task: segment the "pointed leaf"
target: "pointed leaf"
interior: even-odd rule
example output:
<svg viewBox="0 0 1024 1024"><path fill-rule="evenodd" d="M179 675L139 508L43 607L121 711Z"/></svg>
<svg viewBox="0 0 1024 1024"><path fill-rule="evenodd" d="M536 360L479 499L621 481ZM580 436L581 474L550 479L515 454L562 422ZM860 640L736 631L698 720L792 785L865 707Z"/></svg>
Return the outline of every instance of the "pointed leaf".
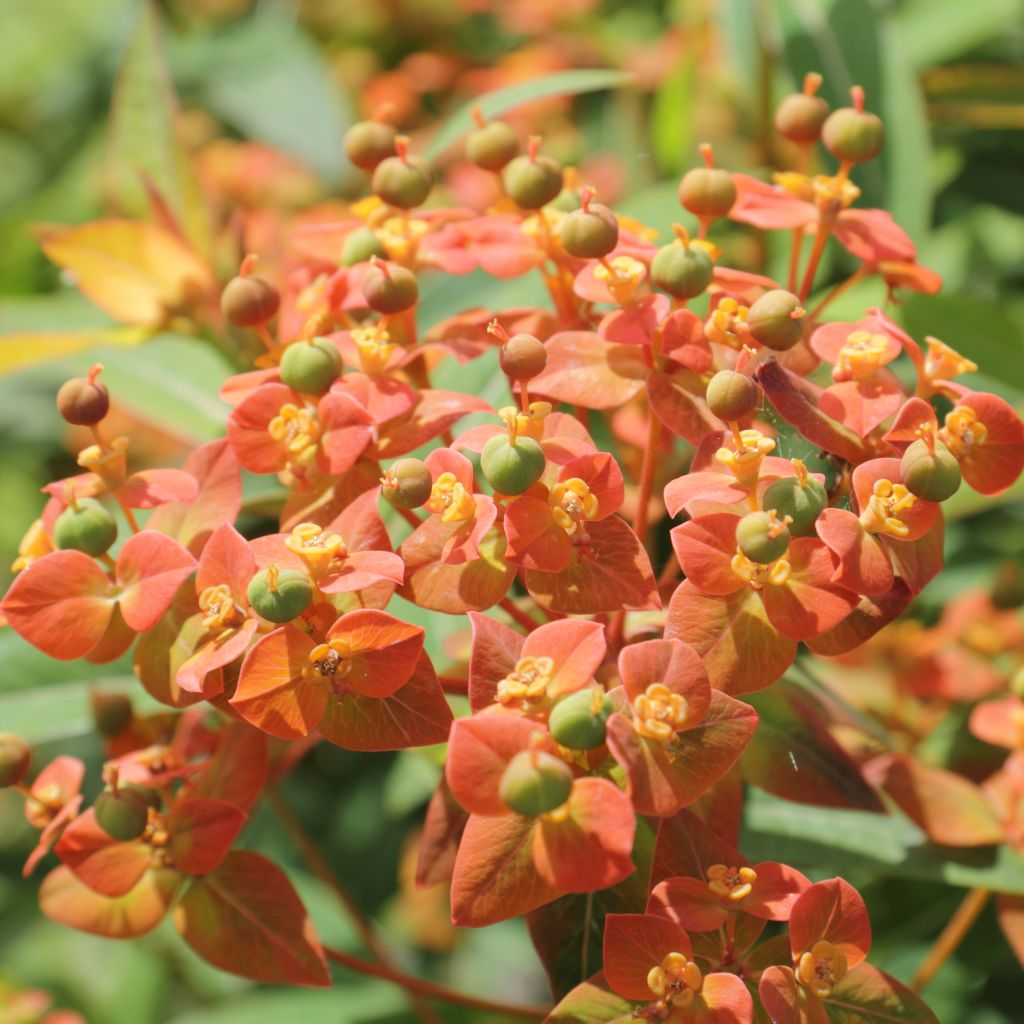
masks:
<svg viewBox="0 0 1024 1024"><path fill-rule="evenodd" d="M224 859L245 823L248 816L240 808L223 800L194 798L174 801L168 817L167 829L171 837L171 851L173 864L182 872L189 875L205 875L216 869Z"/></svg>

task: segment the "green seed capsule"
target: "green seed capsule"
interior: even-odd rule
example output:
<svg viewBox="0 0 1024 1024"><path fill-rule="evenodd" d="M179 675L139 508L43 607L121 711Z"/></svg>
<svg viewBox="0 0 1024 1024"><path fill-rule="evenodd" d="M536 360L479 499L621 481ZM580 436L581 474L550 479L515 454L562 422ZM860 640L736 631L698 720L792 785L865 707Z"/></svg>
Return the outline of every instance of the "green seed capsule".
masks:
<svg viewBox="0 0 1024 1024"><path fill-rule="evenodd" d="M884 144L884 125L877 115L853 108L841 108L829 115L822 128L822 140L827 149L838 159L853 164L865 162L874 158L881 152Z"/></svg>
<svg viewBox="0 0 1024 1024"><path fill-rule="evenodd" d="M539 375L545 368L547 360L546 348L540 340L530 334L520 333L510 337L502 346L499 353L499 363L502 370L512 381L528 381Z"/></svg>
<svg viewBox="0 0 1024 1024"><path fill-rule="evenodd" d="M600 204L590 203L587 207L571 212L563 219L561 227L561 238L563 246L569 254L581 259L599 259L609 254L617 246L619 235L619 225L615 215L610 209Z"/></svg>
<svg viewBox="0 0 1024 1024"><path fill-rule="evenodd" d="M736 421L752 413L758 406L760 399L760 387L752 378L743 373L727 369L717 372L707 386L706 400L712 413L720 419L727 421Z"/></svg>
<svg viewBox="0 0 1024 1024"><path fill-rule="evenodd" d="M296 570L273 567L257 572L249 584L247 593L249 602L256 614L270 622L280 624L292 621L306 610L312 601L313 593L311 582L305 574Z"/></svg>
<svg viewBox="0 0 1024 1024"><path fill-rule="evenodd" d="M260 275L251 274L232 278L225 287L221 296L221 309L226 319L236 326L245 327L252 327L270 320L278 310L280 298L277 288L268 280Z"/></svg>
<svg viewBox="0 0 1024 1024"><path fill-rule="evenodd" d="M396 129L391 125L377 121L370 120L354 123L346 132L343 142L345 153L354 165L370 172L383 161L395 154Z"/></svg>
<svg viewBox="0 0 1024 1024"><path fill-rule="evenodd" d="M480 168L494 172L499 171L518 155L521 145L519 137L515 130L505 121L495 120L473 129L467 136L465 147L466 157Z"/></svg>
<svg viewBox="0 0 1024 1024"><path fill-rule="evenodd" d="M506 193L517 205L524 209L539 209L559 196L563 182L563 171L560 165L550 157L533 155L522 155L511 161L503 170L502 179Z"/></svg>
<svg viewBox="0 0 1024 1024"><path fill-rule="evenodd" d="M136 792L125 787L115 792L111 790L105 791L98 796L93 806L96 823L113 839L120 842L129 842L142 836L148 822L149 807L145 800Z"/></svg>
<svg viewBox="0 0 1024 1024"><path fill-rule="evenodd" d="M353 231L346 237L343 249L342 264L348 266L368 261L375 256L381 259L386 259L388 255L387 251L379 237L373 230L367 227L360 227Z"/></svg>
<svg viewBox="0 0 1024 1024"><path fill-rule="evenodd" d="M753 561L762 564L771 563L785 554L790 541L790 530L769 512L751 512L742 518L737 526L736 535L737 545L745 556Z"/></svg>
<svg viewBox="0 0 1024 1024"><path fill-rule="evenodd" d="M665 246L656 253L651 265L651 278L656 285L671 295L686 301L703 293L712 282L714 265L706 250L702 246L676 241Z"/></svg>
<svg viewBox="0 0 1024 1024"><path fill-rule="evenodd" d="M600 747L605 742L606 722L614 709L611 699L597 687L582 690L565 697L556 704L550 713L548 724L552 737L562 746L575 750L591 750Z"/></svg>
<svg viewBox="0 0 1024 1024"><path fill-rule="evenodd" d="M383 160L374 170L371 186L373 193L387 204L402 209L411 209L420 205L427 199L433 186L433 176L427 164L419 158L394 156Z"/></svg>
<svg viewBox="0 0 1024 1024"><path fill-rule="evenodd" d="M319 396L326 393L342 371L342 360L337 348L327 337L292 342L283 354L280 365L281 380L286 385L304 394Z"/></svg>
<svg viewBox="0 0 1024 1024"><path fill-rule="evenodd" d="M681 205L690 212L699 217L714 218L726 216L736 201L737 190L731 174L726 169L710 167L698 167L690 170L682 177L678 190L678 195Z"/></svg>
<svg viewBox="0 0 1024 1024"><path fill-rule="evenodd" d="M431 495L433 483L431 472L427 464L416 458L404 458L396 461L386 470L382 486L382 495L394 508L413 509L423 506Z"/></svg>
<svg viewBox="0 0 1024 1024"><path fill-rule="evenodd" d="M528 437L518 437L513 445L506 435L501 434L489 439L481 454L481 467L484 477L497 493L510 496L522 494L541 478L546 465L546 457L538 442Z"/></svg>
<svg viewBox="0 0 1024 1024"><path fill-rule="evenodd" d="M152 787L142 785L133 783L121 783L119 787L119 792L129 792L135 795L147 805L155 810L159 810L162 805L162 798L158 790Z"/></svg>
<svg viewBox="0 0 1024 1024"><path fill-rule="evenodd" d="M747 321L750 333L757 342L774 351L785 351L793 347L800 340L803 329L802 318L805 313L798 297L785 289L777 289L766 292L750 306Z"/></svg>
<svg viewBox="0 0 1024 1024"><path fill-rule="evenodd" d="M362 280L362 290L369 307L374 311L384 314L394 314L412 308L418 300L419 293L417 280L412 272L398 264L374 262L367 270Z"/></svg>
<svg viewBox="0 0 1024 1024"><path fill-rule="evenodd" d="M30 759L30 749L23 739L15 734L7 733L0 733L0 789L16 785L22 781L28 770Z"/></svg>
<svg viewBox="0 0 1024 1024"><path fill-rule="evenodd" d="M904 452L901 462L901 475L903 483L916 496L927 501L940 502L952 496L959 488L962 477L958 460L942 442L935 440L933 451L924 440L915 440Z"/></svg>
<svg viewBox="0 0 1024 1024"><path fill-rule="evenodd" d="M64 550L78 550L95 557L105 553L117 538L117 524L113 517L101 503L92 498L79 498L76 504L65 509L57 519L54 526L54 538L57 548Z"/></svg>
<svg viewBox="0 0 1024 1024"><path fill-rule="evenodd" d="M558 808L568 800L573 784L573 774L566 764L552 755L542 751L522 751L513 757L504 771L499 784L499 795L506 805L516 813L526 817L535 817Z"/></svg>
<svg viewBox="0 0 1024 1024"><path fill-rule="evenodd" d="M796 477L787 477L776 481L766 490L763 500L764 508L775 512L780 519L789 516L792 521L789 525L791 535L799 537L812 535L818 517L828 504L828 496L824 485L814 477L808 477L803 487Z"/></svg>

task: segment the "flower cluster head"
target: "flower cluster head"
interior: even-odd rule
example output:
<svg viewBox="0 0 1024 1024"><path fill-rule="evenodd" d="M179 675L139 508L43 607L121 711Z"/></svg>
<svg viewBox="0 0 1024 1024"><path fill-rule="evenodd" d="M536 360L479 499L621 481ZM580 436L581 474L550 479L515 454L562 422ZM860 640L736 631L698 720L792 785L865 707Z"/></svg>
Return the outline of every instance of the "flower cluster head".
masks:
<svg viewBox="0 0 1024 1024"><path fill-rule="evenodd" d="M232 848L254 802L316 742L371 752L447 745L422 834L419 880L450 883L453 922L475 927L526 914L542 954L566 907L586 898L585 978L551 1019L631 1019L728 1023L824 1021L831 1006L887 1000L900 1020L932 1020L915 995L864 962L871 939L863 900L842 878L815 883L780 861L749 862L736 847L746 781L795 800L882 811L881 793L943 844L942 773L911 755L933 721L924 711L884 750L856 716L780 682L804 648L828 658L837 675L878 649L929 666L893 682L902 697L986 701L969 716L976 737L1012 753L982 791L975 777L950 790L974 816L969 844L1024 843L1024 703L1002 680L965 694L956 671L990 644L1009 660L1024 650L1021 627L968 615L940 625L942 645L894 622L943 567L943 504L966 486L988 497L1010 488L1024 467L1024 425L1006 400L973 387L976 366L948 341L912 338L893 316L895 291L935 292L941 283L888 212L862 207L857 168L882 150L885 128L856 87L849 107L829 111L812 76L775 118L800 162L765 181L721 167L709 145L679 183L680 223L667 238L607 205L534 136L525 142L507 122L477 118L464 155L492 184L495 201L485 210L445 204L437 168L382 116L352 126L345 153L368 176L366 198L308 209L258 275L249 256L213 303L183 282L213 281L214 270L188 249L176 309L195 299L239 364L224 383L225 436L196 448L181 468L137 468L135 440L108 429L112 403L98 368L60 388L61 416L89 433L75 476L49 483L38 520L27 530L1 610L7 625L51 658L107 663L130 653L137 680L169 713L136 720L129 706L106 706L104 792L86 806L81 761L59 756L29 781L27 754L15 738L0 738L3 784L19 788L40 841L26 868L56 854L39 896L48 916L82 930L123 938L147 933L170 911L183 938L212 964L268 983L327 984L324 953L287 878L261 855ZM728 264L729 223L780 234L793 249L786 281ZM788 777L783 749L758 724L779 715L814 753L841 766L843 783ZM852 282L882 280L888 300L851 321L827 321L830 302ZM470 273L537 286L534 304L496 309ZM822 292L821 259L835 245L855 264L852 278ZM276 936L247 959L229 939L251 927ZM447 297L469 290L464 310L439 318L436 283L449 278ZM492 366L491 384L458 386L479 368ZM592 929L603 930L603 957L588 961Z"/></svg>

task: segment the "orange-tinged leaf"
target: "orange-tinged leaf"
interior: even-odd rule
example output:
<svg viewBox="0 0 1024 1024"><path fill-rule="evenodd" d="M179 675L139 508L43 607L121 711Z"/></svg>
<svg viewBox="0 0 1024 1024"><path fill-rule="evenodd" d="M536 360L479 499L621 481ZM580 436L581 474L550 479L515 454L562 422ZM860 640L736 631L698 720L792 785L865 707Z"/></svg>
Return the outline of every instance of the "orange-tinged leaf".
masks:
<svg viewBox="0 0 1024 1024"><path fill-rule="evenodd" d="M595 333L583 331L569 331L555 334L545 342L547 362L544 372L529 383L531 392L592 409L610 409L622 406L640 391L649 372L640 346L608 343Z"/></svg>
<svg viewBox="0 0 1024 1024"><path fill-rule="evenodd" d="M128 625L139 632L152 628L171 605L180 586L196 569L196 561L179 543L164 535L152 530L144 530L128 538L118 554L116 565L116 577L123 590L118 599L120 609Z"/></svg>
<svg viewBox="0 0 1024 1024"><path fill-rule="evenodd" d="M647 981L649 973L670 953L679 953L690 959L693 954L688 935L677 923L659 915L635 914L610 914L606 919L603 950L606 979L610 988L617 994L636 1002L650 1002L656 998Z"/></svg>
<svg viewBox="0 0 1024 1024"><path fill-rule="evenodd" d="M416 874L416 886L423 887L450 882L458 850L459 842L469 816L455 800L443 776L429 803L420 838Z"/></svg>
<svg viewBox="0 0 1024 1024"><path fill-rule="evenodd" d="M56 854L74 873L79 880L94 891L110 898L120 897L131 891L149 868L151 850L140 842L117 842L100 827L91 807L68 824L55 847Z"/></svg>
<svg viewBox="0 0 1024 1024"><path fill-rule="evenodd" d="M603 976L599 974L572 989L558 1004L547 1018L545 1024L579 1024L583 1021L594 1024L634 1024L636 1018L634 1013L635 1005L610 990Z"/></svg>
<svg viewBox="0 0 1024 1024"><path fill-rule="evenodd" d="M122 323L154 327L161 325L170 313L205 300L214 285L210 270L188 245L167 229L154 224L112 218L48 232L43 236L42 247L47 257L62 268L73 273L79 290L103 311Z"/></svg>
<svg viewBox="0 0 1024 1024"><path fill-rule="evenodd" d="M475 712L495 703L497 684L513 670L521 655L525 639L522 634L495 620L471 610L469 615L473 636L469 668L469 680L468 691L471 708Z"/></svg>
<svg viewBox="0 0 1024 1024"><path fill-rule="evenodd" d="M759 983L759 995L763 1006L773 1024L802 1024L801 1020L799 991L793 969L788 966L769 966L763 973Z"/></svg>
<svg viewBox="0 0 1024 1024"><path fill-rule="evenodd" d="M174 911L174 925L194 951L215 967L262 983L325 986L330 984L329 974L315 930L298 895L282 870L262 855L249 851L237 851L230 853L216 871L193 882Z"/></svg>
<svg viewBox="0 0 1024 1024"><path fill-rule="evenodd" d="M375 609L361 609L344 614L330 629L328 638L344 640L351 652L351 663L343 679L346 688L362 696L378 698L388 697L404 685L409 679L422 653L425 630L421 627L404 622L385 612Z"/></svg>
<svg viewBox="0 0 1024 1024"><path fill-rule="evenodd" d="M939 1024L937 1017L914 992L884 972L867 963L861 963L850 971L836 986L831 995L822 1004L828 1021L832 1024Z"/></svg>
<svg viewBox="0 0 1024 1024"><path fill-rule="evenodd" d="M552 698L576 691L589 682L602 663L606 652L605 630L600 623L568 619L547 623L528 634L523 644L521 657L551 657L554 663L554 670L547 686L547 695Z"/></svg>
<svg viewBox="0 0 1024 1024"><path fill-rule="evenodd" d="M996 899L996 909L998 922L1010 946L1020 963L1024 967L1024 896L1003 894L999 894Z"/></svg>
<svg viewBox="0 0 1024 1024"><path fill-rule="evenodd" d="M268 736L242 721L229 721L222 727L213 757L208 761L202 772L192 778L189 784L188 794L228 802L245 811L260 797L268 774Z"/></svg>
<svg viewBox="0 0 1024 1024"><path fill-rule="evenodd" d="M187 875L206 875L220 865L247 819L246 813L234 805L223 800L194 798L175 801L168 816L167 829L171 838L170 848L174 866Z"/></svg>
<svg viewBox="0 0 1024 1024"><path fill-rule="evenodd" d="M793 905L789 921L790 943L795 958L812 948L818 941L827 940L845 955L849 967L854 967L866 958L871 942L870 924L866 907L859 893L842 878L835 878L817 883L804 891Z"/></svg>

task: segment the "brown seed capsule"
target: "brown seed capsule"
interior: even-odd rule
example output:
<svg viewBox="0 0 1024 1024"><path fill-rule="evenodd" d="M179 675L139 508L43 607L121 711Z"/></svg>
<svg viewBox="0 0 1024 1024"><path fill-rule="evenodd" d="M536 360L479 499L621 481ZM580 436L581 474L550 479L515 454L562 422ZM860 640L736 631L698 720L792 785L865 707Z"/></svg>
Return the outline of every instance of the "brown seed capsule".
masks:
<svg viewBox="0 0 1024 1024"><path fill-rule="evenodd" d="M521 145L519 135L507 122L499 120L484 122L481 116L476 127L467 135L465 146L466 157L473 163L483 169L494 172L498 172L519 154Z"/></svg>
<svg viewBox="0 0 1024 1024"><path fill-rule="evenodd" d="M353 164L367 171L372 171L384 160L394 155L396 151L395 146L396 130L392 125L375 120L369 120L354 123L345 134L343 145L346 154Z"/></svg>
<svg viewBox="0 0 1024 1024"><path fill-rule="evenodd" d="M547 360L546 348L542 342L534 336L524 333L520 333L507 338L499 353L499 363L503 372L513 381L527 381L539 375L544 370Z"/></svg>
<svg viewBox="0 0 1024 1024"><path fill-rule="evenodd" d="M104 736L109 738L115 736L126 728L131 722L133 718L132 700L126 694L110 693L92 693L90 699L94 723L98 731Z"/></svg>
<svg viewBox="0 0 1024 1024"><path fill-rule="evenodd" d="M760 387L752 378L743 373L727 369L717 372L709 383L706 392L706 399L711 412L720 419L727 421L736 421L752 413L758 406L760 399Z"/></svg>
<svg viewBox="0 0 1024 1024"><path fill-rule="evenodd" d="M0 789L16 785L22 781L28 769L30 760L30 749L22 738L10 733L0 733Z"/></svg>
<svg viewBox="0 0 1024 1024"><path fill-rule="evenodd" d="M777 131L785 138L797 144L806 145L817 141L821 134L822 127L829 114L828 103L816 93L822 79L818 73L810 73L805 77L803 91L786 97L776 111L774 122Z"/></svg>
<svg viewBox="0 0 1024 1024"><path fill-rule="evenodd" d="M538 155L539 137L534 136L530 140L527 154L514 159L503 169L502 180L506 193L522 209L539 209L556 198L562 190L563 178L563 168L550 157Z"/></svg>
<svg viewBox="0 0 1024 1024"><path fill-rule="evenodd" d="M240 327L252 327L265 322L272 318L278 310L280 298L277 288L264 277L254 274L246 274L233 277L225 287L221 296L221 309L225 317L233 324Z"/></svg>
<svg viewBox="0 0 1024 1024"><path fill-rule="evenodd" d="M395 141L397 155L388 158L379 163L374 171L371 186L372 190L383 202L401 209L412 209L422 204L427 198L433 186L433 176L427 164L422 160L408 155L408 138L399 135Z"/></svg>
<svg viewBox="0 0 1024 1024"><path fill-rule="evenodd" d="M59 413L69 424L89 426L99 423L106 415L109 409L109 395L105 386L96 379L103 368L101 364L96 364L91 369L87 377L70 379L61 386L58 392L56 402Z"/></svg>
<svg viewBox="0 0 1024 1024"><path fill-rule="evenodd" d="M362 291L370 309L383 314L393 314L409 309L418 302L418 284L413 273L400 265L384 262L374 257L362 280Z"/></svg>
<svg viewBox="0 0 1024 1024"><path fill-rule="evenodd" d="M432 491L433 481L430 469L424 462L415 458L404 458L396 461L386 470L382 482L382 496L394 507L404 509L413 509L423 506L430 497Z"/></svg>
<svg viewBox="0 0 1024 1024"><path fill-rule="evenodd" d="M854 107L840 108L829 115L822 128L822 142L834 157L848 164L862 163L872 159L880 153L884 143L884 124L878 116L864 110L864 93L858 85L851 90Z"/></svg>
<svg viewBox="0 0 1024 1024"><path fill-rule="evenodd" d="M713 167L713 154L711 146L705 143L701 145L700 150L707 166L690 169L681 179L678 190L678 197L683 207L699 218L716 218L726 216L729 212L737 199L737 190L731 174L726 169Z"/></svg>
<svg viewBox="0 0 1024 1024"><path fill-rule="evenodd" d="M802 320L805 312L797 296L785 289L776 289L767 292L753 303L749 310L747 321L751 336L762 345L775 351L785 351L793 347L800 339L802 332Z"/></svg>

